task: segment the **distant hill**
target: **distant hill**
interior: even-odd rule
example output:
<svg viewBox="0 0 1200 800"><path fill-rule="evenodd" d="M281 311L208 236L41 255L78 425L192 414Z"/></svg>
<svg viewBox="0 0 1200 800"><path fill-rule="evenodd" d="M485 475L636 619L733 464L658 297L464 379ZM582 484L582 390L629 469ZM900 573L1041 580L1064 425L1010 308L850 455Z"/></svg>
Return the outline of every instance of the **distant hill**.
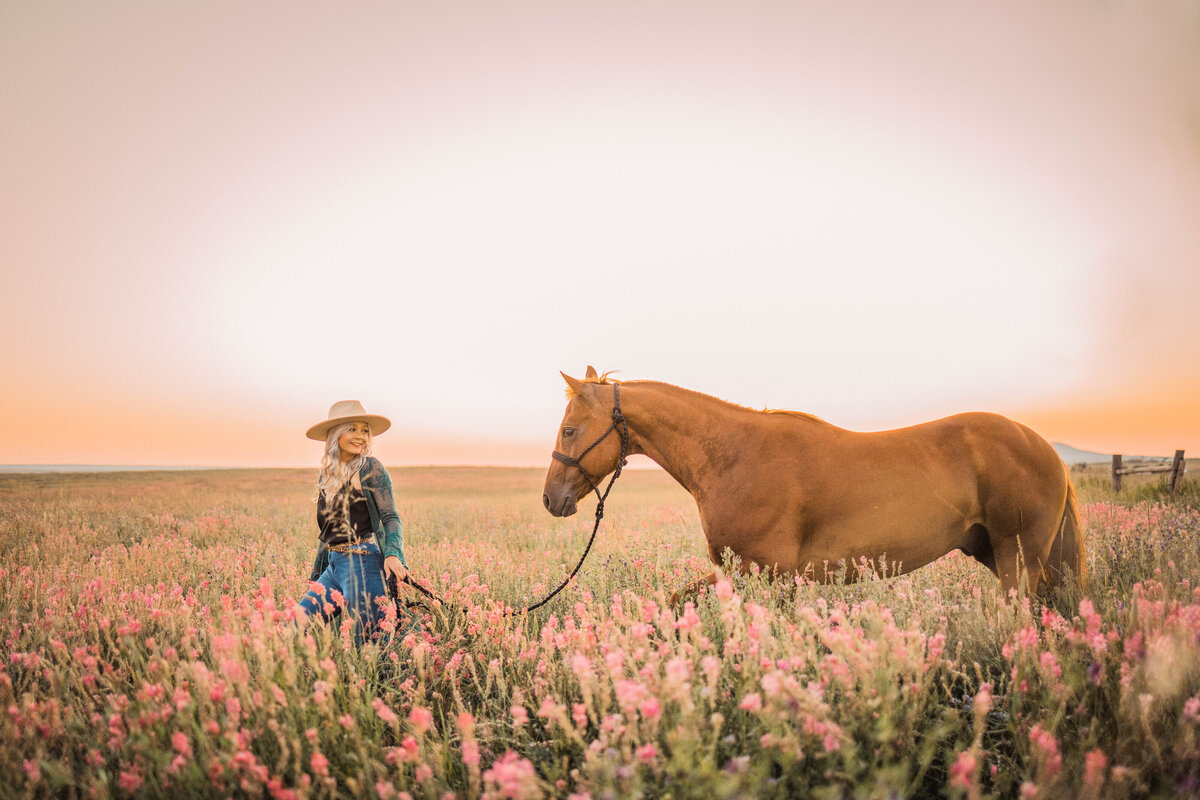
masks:
<svg viewBox="0 0 1200 800"><path fill-rule="evenodd" d="M1079 450L1066 444L1056 442L1052 445L1061 458L1068 466L1079 463L1092 463L1111 462L1112 458L1111 454L1104 454L1088 451Z"/></svg>

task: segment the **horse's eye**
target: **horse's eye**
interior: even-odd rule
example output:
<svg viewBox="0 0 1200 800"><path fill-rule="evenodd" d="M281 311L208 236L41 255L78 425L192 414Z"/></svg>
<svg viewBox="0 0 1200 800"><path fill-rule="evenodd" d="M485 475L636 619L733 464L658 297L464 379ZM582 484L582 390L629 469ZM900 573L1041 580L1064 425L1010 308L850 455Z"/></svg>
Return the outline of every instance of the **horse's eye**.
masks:
<svg viewBox="0 0 1200 800"><path fill-rule="evenodd" d="M573 428L569 427L565 427L562 431L563 438L567 438L573 436L574 432L575 432Z"/></svg>

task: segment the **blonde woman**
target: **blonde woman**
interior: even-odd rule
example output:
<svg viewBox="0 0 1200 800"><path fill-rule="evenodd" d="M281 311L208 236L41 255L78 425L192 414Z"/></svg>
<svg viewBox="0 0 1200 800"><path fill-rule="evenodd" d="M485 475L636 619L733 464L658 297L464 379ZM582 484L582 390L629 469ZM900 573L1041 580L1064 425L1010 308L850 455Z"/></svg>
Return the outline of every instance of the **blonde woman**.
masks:
<svg viewBox="0 0 1200 800"><path fill-rule="evenodd" d="M372 438L390 428L390 421L382 416L367 414L358 400L336 402L330 409L328 419L309 428L306 437L326 443L318 478L317 523L320 541L310 578L322 588L313 587L298 603L306 618L316 613L326 620L337 608L334 591L344 596L347 610L356 621L355 640L360 643L371 636L383 614L383 604L388 601L385 579L393 577L400 583L408 576L403 550L402 526L395 507L390 476L382 463L371 455Z"/></svg>

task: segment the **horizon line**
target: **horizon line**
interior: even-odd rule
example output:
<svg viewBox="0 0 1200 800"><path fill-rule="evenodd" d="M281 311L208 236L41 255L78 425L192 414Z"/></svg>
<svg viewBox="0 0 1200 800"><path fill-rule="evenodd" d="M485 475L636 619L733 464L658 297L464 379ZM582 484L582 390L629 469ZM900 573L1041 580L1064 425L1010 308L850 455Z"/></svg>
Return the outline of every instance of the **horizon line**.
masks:
<svg viewBox="0 0 1200 800"><path fill-rule="evenodd" d="M93 464L45 463L43 464L0 464L0 473L18 474L25 470L36 472L61 471L132 471L179 470L295 469L300 470L310 469L315 470L319 468L314 466L260 465L201 465L119 464ZM394 469L424 469L447 468L494 469L544 469L545 465L505 464L473 464L469 463L447 464L416 464L384 465ZM648 465L661 469L659 465L647 459ZM642 467L635 464L627 464L626 469Z"/></svg>

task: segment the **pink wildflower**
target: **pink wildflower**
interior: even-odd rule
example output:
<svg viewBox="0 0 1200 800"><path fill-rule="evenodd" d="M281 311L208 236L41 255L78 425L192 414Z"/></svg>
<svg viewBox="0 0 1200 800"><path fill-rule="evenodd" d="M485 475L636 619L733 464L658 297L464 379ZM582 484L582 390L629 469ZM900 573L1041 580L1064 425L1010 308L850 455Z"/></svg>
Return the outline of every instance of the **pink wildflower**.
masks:
<svg viewBox="0 0 1200 800"><path fill-rule="evenodd" d="M636 680L619 679L614 682L614 691L619 704L623 710L627 711L647 697L649 693L645 685Z"/></svg>
<svg viewBox="0 0 1200 800"><path fill-rule="evenodd" d="M654 762L657 756L657 751L654 743L647 743L637 748L636 755L640 762L644 764L650 764Z"/></svg>
<svg viewBox="0 0 1200 800"><path fill-rule="evenodd" d="M1085 598L1080 601L1079 610L1080 616L1086 624L1090 625L1095 624L1098 628L1099 622L1098 615L1094 608L1094 605L1090 599Z"/></svg>
<svg viewBox="0 0 1200 800"><path fill-rule="evenodd" d="M587 682L591 677L591 667L590 660L584 654L576 653L572 658L572 670L581 682Z"/></svg>
<svg viewBox="0 0 1200 800"><path fill-rule="evenodd" d="M389 764L393 764L399 761L405 763L410 763L418 760L420 747L415 738L410 735L404 737L399 747L388 748L386 760Z"/></svg>
<svg viewBox="0 0 1200 800"><path fill-rule="evenodd" d="M688 601L685 605L684 610L674 624L676 629L686 634L700 627L701 621L692 602Z"/></svg>
<svg viewBox="0 0 1200 800"><path fill-rule="evenodd" d="M480 756L478 741L472 738L463 739L462 746L462 760L465 765L472 766L476 766L479 764Z"/></svg>
<svg viewBox="0 0 1200 800"><path fill-rule="evenodd" d="M981 686L974 699L974 708L976 716L980 718L984 717L991 710L992 704L992 684L989 682L985 682Z"/></svg>
<svg viewBox="0 0 1200 800"><path fill-rule="evenodd" d="M563 710L562 706L555 701L552 697L546 696L540 705L536 715L550 721L559 716Z"/></svg>
<svg viewBox="0 0 1200 800"><path fill-rule="evenodd" d="M119 771L118 784L121 789L132 795L143 783L143 779L140 773L136 770Z"/></svg>
<svg viewBox="0 0 1200 800"><path fill-rule="evenodd" d="M762 706L762 700L760 694L755 692L746 694L738 705L740 709L752 712L757 712L761 710Z"/></svg>
<svg viewBox="0 0 1200 800"><path fill-rule="evenodd" d="M1053 734L1045 730L1039 725L1034 725L1029 734L1030 741L1038 755L1044 771L1043 776L1049 778L1055 776L1061 768L1062 760L1057 741Z"/></svg>
<svg viewBox="0 0 1200 800"><path fill-rule="evenodd" d="M314 751L310 760L311 767L315 773L323 777L328 775L328 759L319 751Z"/></svg>
<svg viewBox="0 0 1200 800"><path fill-rule="evenodd" d="M657 719L661 714L661 707L657 698L650 697L640 702L639 710L643 718L650 720Z"/></svg>
<svg viewBox="0 0 1200 800"><path fill-rule="evenodd" d="M391 800L396 794L396 790L393 784L388 781L380 781L375 784L376 792L382 800Z"/></svg>
<svg viewBox="0 0 1200 800"><path fill-rule="evenodd" d="M1038 630L1032 626L1027 626L1017 633L1017 642L1021 649L1026 650L1036 648L1039 640Z"/></svg>
<svg viewBox="0 0 1200 800"><path fill-rule="evenodd" d="M1200 722L1200 696L1195 696L1188 699L1185 703L1183 709L1183 715L1189 722Z"/></svg>
<svg viewBox="0 0 1200 800"><path fill-rule="evenodd" d="M1097 653L1105 652L1107 648L1107 640L1101 632L1103 621L1099 613L1095 611L1094 606L1090 599L1084 598L1080 603L1079 609L1080 615L1086 626L1086 638L1093 651Z"/></svg>
<svg viewBox="0 0 1200 800"><path fill-rule="evenodd" d="M1085 754L1084 760L1085 766L1083 781L1085 787L1092 787L1097 790L1104 781L1108 762L1107 757L1101 749L1095 748Z"/></svg>
<svg viewBox="0 0 1200 800"><path fill-rule="evenodd" d="M532 764L511 750L506 752L494 763L492 767L482 774L486 789L482 797L486 800L498 800L503 797L512 800L532 800L544 796L538 784L537 774Z"/></svg>
<svg viewBox="0 0 1200 800"><path fill-rule="evenodd" d="M959 753L957 758L950 768L950 785L965 790L971 790L977 766L977 760L974 754L968 750Z"/></svg>
<svg viewBox="0 0 1200 800"><path fill-rule="evenodd" d="M668 683L677 688L689 679L691 671L689 662L683 658L678 656L672 658L667 662L665 670Z"/></svg>
<svg viewBox="0 0 1200 800"><path fill-rule="evenodd" d="M384 723L391 726L395 726L398 722L398 717L386 703L380 698L377 697L372 700L371 704L377 715Z"/></svg>
<svg viewBox="0 0 1200 800"><path fill-rule="evenodd" d="M944 652L946 638L945 633L939 632L927 639L928 657L930 661L940 659Z"/></svg>
<svg viewBox="0 0 1200 800"><path fill-rule="evenodd" d="M180 731L176 731L172 737L172 746L175 751L183 756L190 756L192 751L189 739L187 735Z"/></svg>
<svg viewBox="0 0 1200 800"><path fill-rule="evenodd" d="M410 712L408 719L413 728L419 733L425 733L432 727L433 719L432 713L426 708L419 706L413 706Z"/></svg>
<svg viewBox="0 0 1200 800"><path fill-rule="evenodd" d="M727 578L723 578L715 584L714 589L715 594L721 601L727 601L732 597L734 592L732 584Z"/></svg>
<svg viewBox="0 0 1200 800"><path fill-rule="evenodd" d="M1041 614L1041 621L1043 629L1048 629L1056 631L1061 630L1063 623L1063 618L1052 609L1048 607L1043 607Z"/></svg>
<svg viewBox="0 0 1200 800"><path fill-rule="evenodd" d="M520 728L527 724L529 720L528 713L525 707L520 705L515 705L510 708L513 720L513 726L516 728Z"/></svg>

